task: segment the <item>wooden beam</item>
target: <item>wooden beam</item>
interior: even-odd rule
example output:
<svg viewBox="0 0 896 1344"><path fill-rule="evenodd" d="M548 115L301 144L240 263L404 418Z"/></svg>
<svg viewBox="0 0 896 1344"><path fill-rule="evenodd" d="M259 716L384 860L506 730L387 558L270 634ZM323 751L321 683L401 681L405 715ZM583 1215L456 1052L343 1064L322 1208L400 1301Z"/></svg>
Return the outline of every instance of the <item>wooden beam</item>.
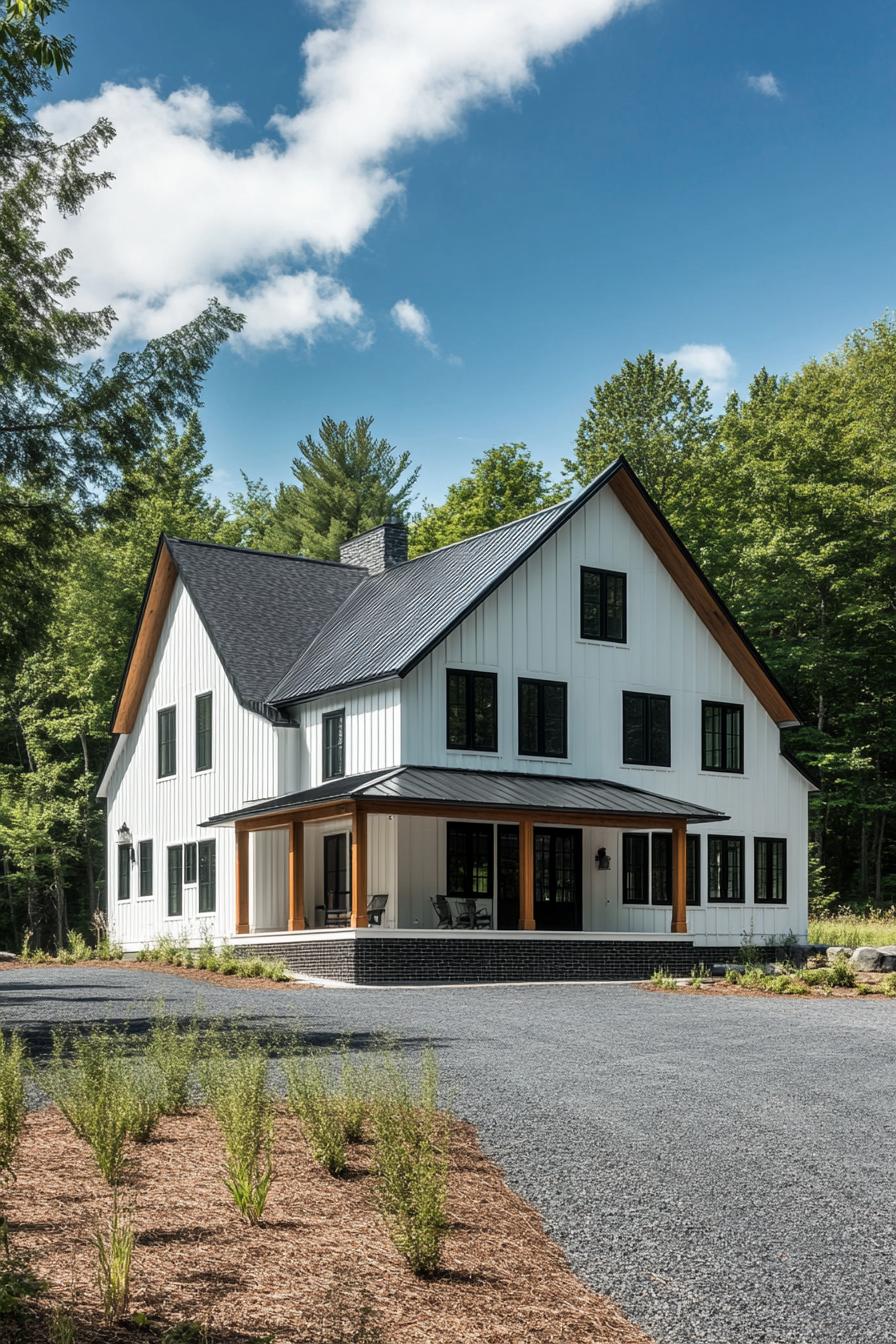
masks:
<svg viewBox="0 0 896 1344"><path fill-rule="evenodd" d="M534 914L534 823L530 817L521 817L519 824L519 863L520 907L519 926L521 930L535 930L536 926Z"/></svg>
<svg viewBox="0 0 896 1344"><path fill-rule="evenodd" d="M672 829L672 910L671 933L687 933L687 911L686 900L687 878L687 865L686 822L675 820Z"/></svg>
<svg viewBox="0 0 896 1344"><path fill-rule="evenodd" d="M338 805L328 804L317 804L261 814L257 817L239 818L234 821L236 831L254 832L263 830L282 829L290 825L293 819L301 818L305 822L326 821L340 819L349 820L352 815L351 804L343 799Z"/></svg>
<svg viewBox="0 0 896 1344"><path fill-rule="evenodd" d="M133 729L154 658L177 575L177 571L167 546L162 544L149 585L125 671L112 728L113 734L130 733Z"/></svg>
<svg viewBox="0 0 896 1344"><path fill-rule="evenodd" d="M236 934L249 934L249 831L237 831L235 838L236 857L235 872L235 884Z"/></svg>
<svg viewBox="0 0 896 1344"><path fill-rule="evenodd" d="M352 814L351 845L351 927L362 928L368 926L367 909L367 876L368 856L367 833L367 811L363 804L355 802Z"/></svg>
<svg viewBox="0 0 896 1344"><path fill-rule="evenodd" d="M777 687L708 587L698 571L681 550L633 481L624 471L617 471L610 481L611 488L685 596L746 683L775 722L779 724L796 722L797 714Z"/></svg>
<svg viewBox="0 0 896 1344"><path fill-rule="evenodd" d="M289 908L288 927L290 931L303 930L305 925L304 910L304 826L302 820L294 819L289 826Z"/></svg>

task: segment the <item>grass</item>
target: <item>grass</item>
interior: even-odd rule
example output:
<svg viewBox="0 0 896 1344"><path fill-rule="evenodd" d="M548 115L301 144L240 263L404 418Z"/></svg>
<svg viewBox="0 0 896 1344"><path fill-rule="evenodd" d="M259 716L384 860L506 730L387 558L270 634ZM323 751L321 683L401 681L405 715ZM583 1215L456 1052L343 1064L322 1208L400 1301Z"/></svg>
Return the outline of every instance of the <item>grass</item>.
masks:
<svg viewBox="0 0 896 1344"><path fill-rule="evenodd" d="M678 981L663 968L657 968L652 973L650 979L650 983L656 987L666 990L676 990Z"/></svg>
<svg viewBox="0 0 896 1344"><path fill-rule="evenodd" d="M9 1035L0 1031L0 1174L14 1180L14 1164L25 1118L24 1064L25 1052L21 1037L16 1033Z"/></svg>
<svg viewBox="0 0 896 1344"><path fill-rule="evenodd" d="M330 1061L323 1052L310 1052L305 1056L286 1060L283 1065L286 1082L287 1105L298 1119L314 1160L333 1176L343 1175L347 1168L347 1145L349 1138L347 1119L354 1118L351 1108L347 1109L329 1067ZM360 1138L362 1119L354 1136Z"/></svg>
<svg viewBox="0 0 896 1344"><path fill-rule="evenodd" d="M166 965L189 969L195 969L243 978L265 979L281 983L290 980L285 963L281 960L257 956L245 957L236 955L232 948L224 944L217 950L209 936L205 935L199 948L194 950L189 947L186 938L159 937L152 945L137 952L135 958L139 962Z"/></svg>
<svg viewBox="0 0 896 1344"><path fill-rule="evenodd" d="M33 934L29 928L25 930L19 953L19 960L29 965L56 964L69 965L93 961L115 961L123 959L123 950L121 945L110 940L104 930L104 926L97 926L97 940L95 945L91 946L80 932L69 930L65 946L58 949L55 956L40 948L32 947Z"/></svg>
<svg viewBox="0 0 896 1344"><path fill-rule="evenodd" d="M105 1228L97 1228L93 1238L97 1253L97 1279L104 1318L110 1324L124 1316L130 1300L130 1278L136 1239L132 1217L121 1212L116 1198L113 1204L112 1213Z"/></svg>
<svg viewBox="0 0 896 1344"><path fill-rule="evenodd" d="M847 947L896 945L896 906L873 917L864 916L848 910L840 910L830 917L810 920L808 930L809 942L814 944Z"/></svg>
<svg viewBox="0 0 896 1344"><path fill-rule="evenodd" d="M162 1114L170 1115L180 1113L188 1103L190 1079L199 1047L199 1030L194 1022L184 1029L171 1017L159 1013L154 1021L147 1044L146 1057L148 1064L155 1070L158 1080L160 1109Z"/></svg>
<svg viewBox="0 0 896 1344"><path fill-rule="evenodd" d="M267 1057L260 1043L254 1038L231 1031L214 1039L203 1069L203 1086L222 1133L225 1146L225 1183L235 1207L248 1223L256 1225L262 1218L273 1178L272 1150L273 1144L273 1106L267 1079Z"/></svg>

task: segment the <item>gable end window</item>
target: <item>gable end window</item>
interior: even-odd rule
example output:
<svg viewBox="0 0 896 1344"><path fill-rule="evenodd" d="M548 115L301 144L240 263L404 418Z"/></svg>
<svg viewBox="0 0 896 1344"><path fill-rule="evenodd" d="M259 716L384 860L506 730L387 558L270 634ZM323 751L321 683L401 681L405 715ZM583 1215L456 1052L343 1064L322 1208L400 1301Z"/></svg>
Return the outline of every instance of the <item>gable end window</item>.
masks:
<svg viewBox="0 0 896 1344"><path fill-rule="evenodd" d="M786 840L778 838L764 838L756 837L754 844L754 899L756 903L785 904L787 899L786 882Z"/></svg>
<svg viewBox="0 0 896 1344"><path fill-rule="evenodd" d="M671 699L667 696L628 692L623 692L623 763L656 766L669 766L671 762L670 720L671 714Z"/></svg>
<svg viewBox="0 0 896 1344"><path fill-rule="evenodd" d="M708 893L707 898L710 903L744 903L745 899L745 844L744 837L712 835L708 836Z"/></svg>
<svg viewBox="0 0 896 1344"><path fill-rule="evenodd" d="M565 758L567 754L567 683L534 679L520 678L518 685L518 748L521 755Z"/></svg>
<svg viewBox="0 0 896 1344"><path fill-rule="evenodd" d="M144 840L139 843L139 895L142 898L153 896L153 840Z"/></svg>
<svg viewBox="0 0 896 1344"><path fill-rule="evenodd" d="M198 848L198 913L210 913L216 910L216 852L214 839L200 842Z"/></svg>
<svg viewBox="0 0 896 1344"><path fill-rule="evenodd" d="M341 710L325 714L322 719L323 749L322 776L325 780L342 777L345 773L345 710Z"/></svg>
<svg viewBox="0 0 896 1344"><path fill-rule="evenodd" d="M125 901L130 899L130 866L131 847L128 843L118 845L117 895L119 901Z"/></svg>
<svg viewBox="0 0 896 1344"><path fill-rule="evenodd" d="M158 735L158 778L174 776L176 772L176 708L172 706L158 711L157 719Z"/></svg>
<svg viewBox="0 0 896 1344"><path fill-rule="evenodd" d="M743 705L704 701L702 705L702 770L738 773L743 773Z"/></svg>
<svg viewBox="0 0 896 1344"><path fill-rule="evenodd" d="M170 846L167 851L167 913L169 917L176 917L182 915L183 905L183 845Z"/></svg>
<svg viewBox="0 0 896 1344"><path fill-rule="evenodd" d="M581 572L580 603L580 635L582 639L616 642L625 642L627 635L627 579L625 573L582 567Z"/></svg>
<svg viewBox="0 0 896 1344"><path fill-rule="evenodd" d="M197 695L195 702L195 768L197 772L212 769L212 692Z"/></svg>
<svg viewBox="0 0 896 1344"><path fill-rule="evenodd" d="M447 670L447 747L450 749L497 752L497 674L462 670Z"/></svg>
<svg viewBox="0 0 896 1344"><path fill-rule="evenodd" d="M651 903L655 905L672 906L672 835L666 832L651 833ZM686 838L686 904L691 907L700 906L700 835L690 833Z"/></svg>

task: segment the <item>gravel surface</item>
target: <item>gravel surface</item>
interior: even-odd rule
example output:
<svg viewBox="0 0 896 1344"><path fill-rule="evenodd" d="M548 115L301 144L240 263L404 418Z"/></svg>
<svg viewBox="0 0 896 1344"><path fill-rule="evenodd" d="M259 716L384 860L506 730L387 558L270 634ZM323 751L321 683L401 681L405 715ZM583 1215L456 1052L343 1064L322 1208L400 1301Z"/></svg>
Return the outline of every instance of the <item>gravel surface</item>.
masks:
<svg viewBox="0 0 896 1344"><path fill-rule="evenodd" d="M881 1344L896 1342L896 1006L890 1002L679 996L651 993L626 984L306 991L233 990L155 973L94 968L37 969L0 974L0 1021L23 1028L40 1050L53 1024L99 1020L144 1022L160 997L174 1013L241 1016L259 1027L301 1025L312 1043L334 1041L350 1030L361 1049L386 1031L411 1050L430 1039L437 1048L450 1105L477 1125L484 1148L503 1168L511 1186L536 1206L578 1273L663 1344Z"/></svg>

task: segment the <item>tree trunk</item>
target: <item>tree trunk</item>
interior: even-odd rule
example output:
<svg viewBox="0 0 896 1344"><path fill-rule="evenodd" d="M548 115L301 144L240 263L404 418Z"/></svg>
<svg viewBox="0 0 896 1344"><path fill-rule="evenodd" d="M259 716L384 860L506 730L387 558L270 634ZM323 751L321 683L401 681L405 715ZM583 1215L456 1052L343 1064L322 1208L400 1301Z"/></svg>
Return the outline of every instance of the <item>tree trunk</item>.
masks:
<svg viewBox="0 0 896 1344"><path fill-rule="evenodd" d="M19 924L17 919L13 887L11 867L9 861L8 854L4 850L3 855L3 871L6 888L12 943L12 950L18 950L20 946L20 937Z"/></svg>
<svg viewBox="0 0 896 1344"><path fill-rule="evenodd" d="M880 825L877 840L875 859L875 902L880 905L882 898L882 858L887 817L887 813L882 813L880 819Z"/></svg>
<svg viewBox="0 0 896 1344"><path fill-rule="evenodd" d="M85 866L88 889L89 909L91 920L97 909L95 878L93 861L91 839L89 791L85 798L83 817L83 830ZM89 756L86 735L82 728L79 732L84 768L85 783L89 781L90 775Z"/></svg>
<svg viewBox="0 0 896 1344"><path fill-rule="evenodd" d="M54 854L53 863L53 886L56 910L56 931L57 951L61 951L65 946L67 927L66 896L61 867L58 854Z"/></svg>

